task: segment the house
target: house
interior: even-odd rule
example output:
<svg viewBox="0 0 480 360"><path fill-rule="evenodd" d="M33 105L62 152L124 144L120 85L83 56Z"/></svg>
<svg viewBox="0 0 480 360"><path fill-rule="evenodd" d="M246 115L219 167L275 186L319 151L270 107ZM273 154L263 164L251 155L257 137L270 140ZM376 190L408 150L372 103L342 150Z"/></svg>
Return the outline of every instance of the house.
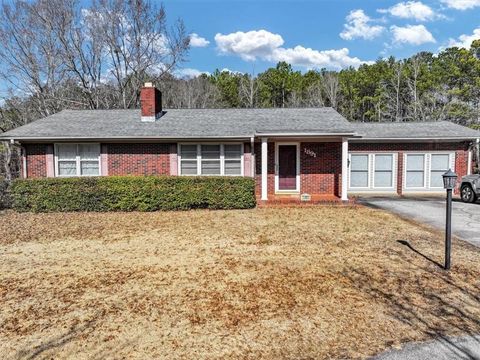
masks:
<svg viewBox="0 0 480 360"><path fill-rule="evenodd" d="M480 137L480 132L448 122L396 123L350 123L332 108L232 109L162 109L161 92L148 82L141 92L141 110L66 110L4 133L0 139L18 143L22 148L22 174L23 178L116 175L243 176L255 178L258 200L296 199L348 199L348 194L369 193L398 194L433 193L443 191L441 174L451 167L460 177L472 171L472 146Z"/></svg>

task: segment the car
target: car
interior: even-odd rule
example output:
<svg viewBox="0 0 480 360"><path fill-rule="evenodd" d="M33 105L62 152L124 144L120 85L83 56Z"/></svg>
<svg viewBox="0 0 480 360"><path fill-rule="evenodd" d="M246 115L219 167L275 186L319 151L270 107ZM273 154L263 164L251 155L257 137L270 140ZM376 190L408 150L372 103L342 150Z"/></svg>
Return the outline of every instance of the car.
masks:
<svg viewBox="0 0 480 360"><path fill-rule="evenodd" d="M474 175L469 175L462 177L460 188L461 201L468 203L475 203L480 196L480 174L476 174Z"/></svg>

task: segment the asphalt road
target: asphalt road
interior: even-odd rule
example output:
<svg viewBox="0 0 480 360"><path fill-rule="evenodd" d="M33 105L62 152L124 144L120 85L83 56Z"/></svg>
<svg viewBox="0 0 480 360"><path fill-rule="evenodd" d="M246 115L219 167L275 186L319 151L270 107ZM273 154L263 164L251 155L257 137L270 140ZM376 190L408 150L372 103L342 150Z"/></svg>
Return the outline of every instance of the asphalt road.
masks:
<svg viewBox="0 0 480 360"><path fill-rule="evenodd" d="M462 336L464 337L450 338L444 338L423 343L411 343L398 350L391 350L370 359L373 360L444 360L467 359L469 360L480 359L480 336Z"/></svg>
<svg viewBox="0 0 480 360"><path fill-rule="evenodd" d="M386 210L398 214L403 217L412 219L416 221L424 223L441 230L445 229L445 217L446 211L444 198L398 198L373 197L369 198L363 198L358 201L368 206ZM453 204L452 213L452 231L453 235L458 237L480 247L480 202L473 204L464 203L459 200L455 199Z"/></svg>

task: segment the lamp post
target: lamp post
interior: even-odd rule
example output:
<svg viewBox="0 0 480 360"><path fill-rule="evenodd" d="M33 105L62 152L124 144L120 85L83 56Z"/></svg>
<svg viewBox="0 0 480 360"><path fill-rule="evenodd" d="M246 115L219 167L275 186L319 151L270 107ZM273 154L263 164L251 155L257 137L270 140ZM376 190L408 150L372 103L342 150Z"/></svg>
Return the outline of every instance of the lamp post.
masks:
<svg viewBox="0 0 480 360"><path fill-rule="evenodd" d="M450 168L447 172L442 175L443 179L444 187L447 192L446 207L446 220L445 243L445 270L449 270L451 266L451 260L450 262L451 254L451 224L452 202L452 191L456 185L457 176Z"/></svg>

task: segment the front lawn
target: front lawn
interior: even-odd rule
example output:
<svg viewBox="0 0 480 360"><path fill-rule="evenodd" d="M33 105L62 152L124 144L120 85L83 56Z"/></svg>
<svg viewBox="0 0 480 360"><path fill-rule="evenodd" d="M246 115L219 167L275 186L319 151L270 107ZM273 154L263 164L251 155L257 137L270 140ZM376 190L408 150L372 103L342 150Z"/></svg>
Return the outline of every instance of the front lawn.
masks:
<svg viewBox="0 0 480 360"><path fill-rule="evenodd" d="M443 235L385 212L361 207L313 207L309 208L269 208L235 211L207 211L136 213L21 214L10 212L0 213L0 353L3 358L25 359L46 358L102 359L109 358L183 358L187 359L256 358L276 359L363 358L404 342L449 334L480 333L480 250L459 240L453 243L453 270L447 275L435 262L443 262Z"/></svg>

